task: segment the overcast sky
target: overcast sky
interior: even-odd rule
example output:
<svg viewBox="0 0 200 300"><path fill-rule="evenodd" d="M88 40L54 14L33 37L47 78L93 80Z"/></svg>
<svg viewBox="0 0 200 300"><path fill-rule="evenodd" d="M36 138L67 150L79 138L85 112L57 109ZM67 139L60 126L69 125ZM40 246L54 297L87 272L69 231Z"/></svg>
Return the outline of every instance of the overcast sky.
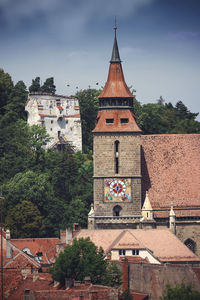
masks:
<svg viewBox="0 0 200 300"><path fill-rule="evenodd" d="M117 19L117 32L118 44L125 77L127 84L135 88L137 99L142 103L155 102L161 95L166 101L175 104L178 100L182 100L192 112L199 112L200 68L200 0L0 0L0 67L11 75L15 83L19 80L23 80L27 86L30 86L32 79L39 75L42 81L53 75L58 94L70 95L75 93L77 89L83 89L89 86L94 88L103 86L106 81L113 43L113 28L115 15Z"/></svg>

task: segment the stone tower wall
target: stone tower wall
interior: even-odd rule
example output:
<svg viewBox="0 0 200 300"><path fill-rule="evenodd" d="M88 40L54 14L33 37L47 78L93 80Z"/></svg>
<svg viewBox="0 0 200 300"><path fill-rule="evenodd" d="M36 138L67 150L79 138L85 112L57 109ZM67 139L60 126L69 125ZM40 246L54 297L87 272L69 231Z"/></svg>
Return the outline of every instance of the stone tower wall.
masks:
<svg viewBox="0 0 200 300"><path fill-rule="evenodd" d="M113 216L113 210L114 206L119 205L122 207L122 212L119 216L137 215L141 213L141 186L140 153L140 135L132 133L133 134L121 133L103 133L101 134L95 134L93 142L94 154L94 208L96 216ZM104 202L104 178L110 178L114 179L127 178L131 179L131 202ZM119 147L119 171L117 175L115 172L115 143L116 139L120 142Z"/></svg>
<svg viewBox="0 0 200 300"><path fill-rule="evenodd" d="M80 115L79 104L77 98L68 97L60 95L54 95L43 93L45 94L30 94L27 102L25 108L28 114L28 125L39 125L46 128L47 133L51 136L51 140L46 146L46 148L51 148L58 141L59 135L63 138L77 150L82 150L82 135Z"/></svg>

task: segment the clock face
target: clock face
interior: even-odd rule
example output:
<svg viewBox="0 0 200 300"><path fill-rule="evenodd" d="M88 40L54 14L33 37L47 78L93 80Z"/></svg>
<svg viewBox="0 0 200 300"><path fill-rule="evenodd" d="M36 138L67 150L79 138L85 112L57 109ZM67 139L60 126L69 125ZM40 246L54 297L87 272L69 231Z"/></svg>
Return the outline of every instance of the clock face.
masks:
<svg viewBox="0 0 200 300"><path fill-rule="evenodd" d="M124 182L120 180L114 180L110 185L110 192L113 196L118 197L119 197L123 196L126 190L126 186Z"/></svg>
<svg viewBox="0 0 200 300"><path fill-rule="evenodd" d="M127 179L121 178L120 179L116 178L104 179L104 201L108 202L118 202L131 201L131 179Z"/></svg>

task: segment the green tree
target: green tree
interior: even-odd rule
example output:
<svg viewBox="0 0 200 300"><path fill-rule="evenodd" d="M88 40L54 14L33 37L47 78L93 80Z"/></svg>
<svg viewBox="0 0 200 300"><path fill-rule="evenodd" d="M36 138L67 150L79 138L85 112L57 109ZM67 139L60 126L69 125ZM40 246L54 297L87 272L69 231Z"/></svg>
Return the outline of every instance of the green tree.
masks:
<svg viewBox="0 0 200 300"><path fill-rule="evenodd" d="M161 300L199 300L200 298L200 293L194 290L193 289L191 284L187 285L186 285L183 283L179 284L178 284L174 287L172 287L169 283L166 287L164 294L161 298Z"/></svg>
<svg viewBox="0 0 200 300"><path fill-rule="evenodd" d="M31 237L36 237L40 236L40 232L42 229L42 217L36 205L35 205L29 201L23 200L23 201L19 203L10 209L7 214L5 221L5 227L9 228L12 232L12 236L16 238Z"/></svg>
<svg viewBox="0 0 200 300"><path fill-rule="evenodd" d="M90 276L92 283L99 284L103 284L105 281L105 277L109 271L108 262L104 260L103 252L103 248L97 248L88 238L84 239L82 238L78 240L74 239L71 245L66 245L64 252L60 253L56 260L55 265L51 268L51 272L53 279L59 282L63 285L65 284L65 278L70 278L76 280L83 281L86 276ZM111 280L110 278L110 282L114 282ZM118 278L118 283L120 280Z"/></svg>
<svg viewBox="0 0 200 300"><path fill-rule="evenodd" d="M76 96L79 101L81 118L82 126L82 134L83 152L87 153L89 151L87 150L92 150L92 143L93 139L92 135L92 131L95 127L96 118L98 110L98 97L100 93L100 90L92 89L86 89L80 91L76 93Z"/></svg>
<svg viewBox="0 0 200 300"><path fill-rule="evenodd" d="M78 240L74 239L71 245L66 245L64 252L60 253L56 260L56 261L51 271L52 276L54 280L59 281L63 286L65 282L65 278L70 278L76 280L83 281L86 276L90 276L93 283L101 283L101 282L106 271L107 263L103 257L103 249L101 248L98 249L88 238L84 239L82 238Z"/></svg>
<svg viewBox="0 0 200 300"><path fill-rule="evenodd" d="M36 78L32 80L32 83L30 87L29 86L29 91L30 93L37 92L41 92L40 79L40 77L36 77Z"/></svg>
<svg viewBox="0 0 200 300"><path fill-rule="evenodd" d="M180 120L185 119L189 119L189 120L193 119L194 120L198 115L198 113L191 113L188 109L183 103L182 101L178 101L175 106L175 111L177 116Z"/></svg>
<svg viewBox="0 0 200 300"><path fill-rule="evenodd" d="M64 210L64 206L62 202L58 199L55 196L53 188L49 180L48 175L44 173L39 173L30 170L22 173L18 173L5 184L2 187L2 191L4 195L5 199L4 203L5 207L4 211L5 213L14 207L22 201L27 200L37 207L42 217L43 231L40 231L39 236L54 236L58 234L59 226L54 225L62 223L61 217ZM14 228L9 228L12 230Z"/></svg>
<svg viewBox="0 0 200 300"><path fill-rule="evenodd" d="M11 123L15 122L20 119L26 120L25 104L27 100L28 93L26 89L26 87L23 81L19 81L13 88L11 93L10 94L10 100L8 104L4 107L5 109L5 114L2 121L5 124Z"/></svg>
<svg viewBox="0 0 200 300"><path fill-rule="evenodd" d="M93 197L93 167L92 152L88 154L83 154L80 152L78 152L73 155L78 171L78 173L76 177L76 182L74 191L74 195L84 202L85 203L87 208L90 209L90 207Z"/></svg>
<svg viewBox="0 0 200 300"><path fill-rule="evenodd" d="M47 78L43 85L41 87L41 91L43 92L55 94L56 90L56 86L54 84L54 78L52 77L48 78Z"/></svg>
<svg viewBox="0 0 200 300"><path fill-rule="evenodd" d="M131 295L129 290L128 289L126 290L120 295L119 296L119 300L132 300L133 299L132 295Z"/></svg>
<svg viewBox="0 0 200 300"><path fill-rule="evenodd" d="M5 73L3 69L0 69L0 115L3 115L5 111L5 109L4 107L8 104L10 100L10 96L13 88L13 82L10 75L7 73Z"/></svg>
<svg viewBox="0 0 200 300"><path fill-rule="evenodd" d="M86 207L85 203L78 198L74 198L76 199L72 199L70 203L66 207L64 214L63 220L64 220L63 228L73 227L71 226L75 223L80 223L78 224L82 227L80 228L86 228L87 226L87 222L88 210Z"/></svg>
<svg viewBox="0 0 200 300"><path fill-rule="evenodd" d="M102 283L102 284L107 286L118 287L120 286L122 282L121 279L122 273L115 263L111 262L109 262L107 267L107 271L104 276Z"/></svg>

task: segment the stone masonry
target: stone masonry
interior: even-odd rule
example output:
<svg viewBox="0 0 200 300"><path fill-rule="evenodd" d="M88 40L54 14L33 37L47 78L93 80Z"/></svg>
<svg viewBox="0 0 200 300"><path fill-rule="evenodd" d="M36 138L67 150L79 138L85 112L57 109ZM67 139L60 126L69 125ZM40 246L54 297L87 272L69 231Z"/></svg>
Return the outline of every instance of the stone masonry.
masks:
<svg viewBox="0 0 200 300"><path fill-rule="evenodd" d="M39 125L46 128L47 132L52 139L46 146L46 148L50 148L55 146L61 139L75 148L75 150L82 150L82 136L80 115L79 104L77 99L73 97L69 97L60 95L54 95L46 93L30 93L25 108L28 114L28 125Z"/></svg>

